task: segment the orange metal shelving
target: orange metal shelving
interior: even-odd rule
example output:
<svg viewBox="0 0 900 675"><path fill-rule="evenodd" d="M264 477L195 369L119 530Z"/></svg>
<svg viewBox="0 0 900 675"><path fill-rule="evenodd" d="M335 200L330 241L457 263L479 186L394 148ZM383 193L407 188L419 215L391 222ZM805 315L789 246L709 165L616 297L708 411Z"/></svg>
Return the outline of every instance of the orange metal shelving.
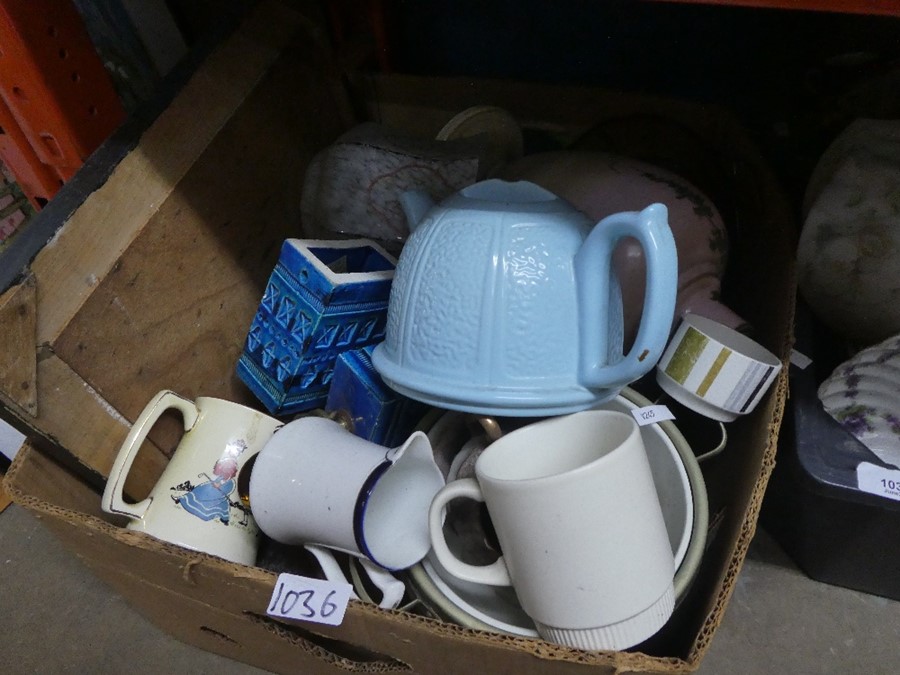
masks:
<svg viewBox="0 0 900 675"><path fill-rule="evenodd" d="M671 2L691 4L705 4L806 11L816 11L837 13L888 16L900 16L900 0L656 0L663 2Z"/></svg>
<svg viewBox="0 0 900 675"><path fill-rule="evenodd" d="M0 156L36 208L40 208L124 119L125 111L102 62L96 52L79 13L70 0L0 0L0 124L3 132L0 136Z"/></svg>

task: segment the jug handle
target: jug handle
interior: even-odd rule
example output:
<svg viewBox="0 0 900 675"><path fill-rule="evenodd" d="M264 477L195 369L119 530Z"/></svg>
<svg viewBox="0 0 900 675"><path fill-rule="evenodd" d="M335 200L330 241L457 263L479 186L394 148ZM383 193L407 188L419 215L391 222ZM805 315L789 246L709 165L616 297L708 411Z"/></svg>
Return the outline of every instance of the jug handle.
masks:
<svg viewBox="0 0 900 675"><path fill-rule="evenodd" d="M152 502L152 496L133 504L125 502L123 493L126 480L138 451L155 423L163 413L170 409L178 409L182 414L185 431L190 431L200 414L193 402L167 390L163 390L156 394L146 406L132 426L116 457L104 490L101 506L105 512L127 516L134 519L142 519Z"/></svg>
<svg viewBox="0 0 900 675"><path fill-rule="evenodd" d="M380 602L376 603L369 598L368 600L384 609L393 609L399 606L405 593L405 584L387 571L367 559L357 557L356 559L374 585L382 592L382 598ZM305 544L304 548L315 557L326 579L334 583L346 583L352 587L351 595L354 599L361 600L357 592L357 585L352 583L348 580L333 554L330 550L323 546L312 544ZM358 571L354 574L353 560L351 560L351 574L357 576Z"/></svg>
<svg viewBox="0 0 900 675"><path fill-rule="evenodd" d="M581 302L581 381L587 388L615 388L636 380L654 367L661 356L670 335L676 302L678 269L676 244L668 222L666 205L655 203L638 212L624 212L611 215L600 221L589 234L575 259L575 265ZM607 331L601 329L608 311L609 279L612 267L612 253L619 240L627 236L634 237L643 249L647 275L643 309L638 332L632 347L622 360L607 365Z"/></svg>

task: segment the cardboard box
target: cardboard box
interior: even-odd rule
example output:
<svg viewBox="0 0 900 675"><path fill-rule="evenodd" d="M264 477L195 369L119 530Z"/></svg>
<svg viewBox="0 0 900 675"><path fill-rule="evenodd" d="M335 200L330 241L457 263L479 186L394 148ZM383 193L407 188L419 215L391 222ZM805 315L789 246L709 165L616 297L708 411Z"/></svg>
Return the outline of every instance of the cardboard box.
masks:
<svg viewBox="0 0 900 675"><path fill-rule="evenodd" d="M489 103L507 108L530 132L564 142L584 136L599 122L606 124L606 149L631 153L678 171L709 192L733 227L726 301L757 328L759 340L788 359L792 340L794 228L789 207L764 162L732 117L716 107L578 87L339 72L319 24L279 2L264 2L209 58L94 192L62 222L55 236L36 254L22 282L0 295L0 319L24 338L0 350L0 398L4 411L35 437L17 456L4 484L12 498L35 513L97 574L158 626L185 642L276 672L458 672L571 673L684 672L696 669L722 617L754 530L765 486L771 472L787 388L787 369L755 413L730 424L728 450L704 465L713 525L698 576L668 625L639 651L586 653L538 641L470 630L408 613L352 602L338 628L278 621L265 615L276 574L191 552L124 529L122 522L100 512L99 490L131 422L157 390L168 388L187 396L217 396L260 407L234 374L243 341L284 238L317 235L300 227L299 203L304 170L314 154L363 117L430 138L452 115L470 105ZM139 456L127 488L134 498L146 495L158 477L177 438L177 418L159 426Z"/></svg>

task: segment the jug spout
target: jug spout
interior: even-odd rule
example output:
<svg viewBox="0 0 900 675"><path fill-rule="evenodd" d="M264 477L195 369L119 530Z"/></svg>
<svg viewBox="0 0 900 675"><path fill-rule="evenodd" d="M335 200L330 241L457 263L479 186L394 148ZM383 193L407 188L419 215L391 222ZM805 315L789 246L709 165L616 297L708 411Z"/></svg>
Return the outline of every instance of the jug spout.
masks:
<svg viewBox="0 0 900 675"><path fill-rule="evenodd" d="M422 221L429 210L435 205L433 200L429 194L422 190L409 190L402 193L399 198L400 203L406 217L409 230L412 233Z"/></svg>
<svg viewBox="0 0 900 675"><path fill-rule="evenodd" d="M424 463L425 465L434 464L435 469L440 471L434 459L434 452L430 441L427 435L421 431L414 431L403 444L387 451L385 459L395 464L404 458L409 461L414 460Z"/></svg>

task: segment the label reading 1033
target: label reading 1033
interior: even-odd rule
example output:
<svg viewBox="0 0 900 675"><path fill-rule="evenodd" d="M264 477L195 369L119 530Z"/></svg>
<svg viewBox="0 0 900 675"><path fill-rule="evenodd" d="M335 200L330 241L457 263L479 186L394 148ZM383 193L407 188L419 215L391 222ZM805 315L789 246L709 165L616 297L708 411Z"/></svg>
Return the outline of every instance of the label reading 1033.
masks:
<svg viewBox="0 0 900 675"><path fill-rule="evenodd" d="M341 624L352 592L351 584L334 582L283 573L278 578L267 611L270 616L308 621L336 626Z"/></svg>
<svg viewBox="0 0 900 675"><path fill-rule="evenodd" d="M864 462L857 465L857 478L859 490L897 501L900 501L900 471L886 469L870 463Z"/></svg>
<svg viewBox="0 0 900 675"><path fill-rule="evenodd" d="M631 414L637 422L639 426L643 426L664 421L676 419L674 415L665 405L653 405L632 409Z"/></svg>
<svg viewBox="0 0 900 675"><path fill-rule="evenodd" d="M807 368L812 363L812 359L805 355L793 349L790 356L790 363L796 366L802 370Z"/></svg>

